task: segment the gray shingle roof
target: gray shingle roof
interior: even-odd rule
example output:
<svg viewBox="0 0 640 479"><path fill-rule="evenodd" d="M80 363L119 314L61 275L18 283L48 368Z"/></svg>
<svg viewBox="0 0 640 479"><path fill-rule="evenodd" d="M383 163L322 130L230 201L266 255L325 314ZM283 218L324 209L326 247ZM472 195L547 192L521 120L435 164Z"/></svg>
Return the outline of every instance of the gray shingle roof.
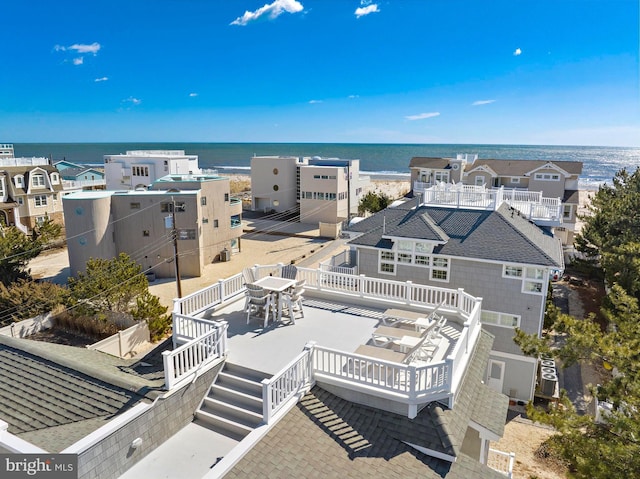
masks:
<svg viewBox="0 0 640 479"><path fill-rule="evenodd" d="M413 421L404 416L349 402L316 386L251 450L247 453L225 477L230 478L261 477L295 478L304 477L360 477L458 479L504 477L461 452L460 447L470 420L482 420L481 415L474 416L474 410L495 408L496 421L505 423L508 399L500 394L495 405L474 406L483 387L481 380L492 343L491 335L483 331L466 374L454 410L448 410L435 402L424 408ZM454 463L432 457L417 451L406 443L414 444L457 456Z"/></svg>
<svg viewBox="0 0 640 479"><path fill-rule="evenodd" d="M145 399L155 397L164 383L162 372L152 365L139 370L140 360L123 360L95 351L63 345L0 336L0 418L9 424L8 431L50 452L58 452L101 426L107 421ZM153 354L160 354L155 351L143 359L150 364L154 363Z"/></svg>
<svg viewBox="0 0 640 479"><path fill-rule="evenodd" d="M436 246L434 253L456 257L473 258L509 263L517 263L556 267L563 265L561 246L557 239L547 230L537 226L504 204L494 211L429 207L421 206L414 209L409 209L416 204L415 200L402 207L388 208L350 227L348 231L364 233L360 236L351 240L349 244L389 249L393 246L388 242L380 242L383 236L391 236L423 239L437 241L432 228L412 218L427 215L449 239L444 245ZM387 234L383 235L383 223Z"/></svg>
<svg viewBox="0 0 640 479"><path fill-rule="evenodd" d="M465 169L467 172L481 165L486 165L497 174L500 176L523 176L531 171L541 167L548 163L554 164L568 173L575 175L581 174L583 167L582 162L576 161L521 160L517 159L477 159L472 163L467 163ZM409 168L416 167L444 169L448 167L450 159L446 158L430 157L415 157L410 160Z"/></svg>

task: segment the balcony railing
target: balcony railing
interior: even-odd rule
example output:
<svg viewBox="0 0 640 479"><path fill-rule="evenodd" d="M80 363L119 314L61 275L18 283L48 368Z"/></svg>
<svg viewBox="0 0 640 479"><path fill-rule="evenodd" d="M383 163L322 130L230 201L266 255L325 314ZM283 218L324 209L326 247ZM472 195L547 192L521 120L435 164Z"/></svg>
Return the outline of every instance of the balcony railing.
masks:
<svg viewBox="0 0 640 479"><path fill-rule="evenodd" d="M505 203L517 210L529 220L547 225L558 225L562 223L562 204L560 198L550 198L542 197L542 193L525 190L507 189L503 187L495 189L488 189L483 186L441 183L426 188L424 183L414 182L414 192L422 195L422 204L428 206L434 206L491 210L495 210Z"/></svg>
<svg viewBox="0 0 640 479"><path fill-rule="evenodd" d="M305 288L330 293L345 300L356 297L387 305L400 304L426 310L438 308L439 312L457 317L464 324L452 350L443 360L436 362L399 364L315 345L311 345L278 374L263 383L264 416L266 423L292 397L321 377L325 380L337 382L345 387L407 403L409 416L414 418L420 404L436 400L447 400L453 407L456 393L481 330L480 323L481 300L466 293L461 289L455 290L424 285L323 271L319 269L297 268L297 278L306 280ZM174 345L186 341L185 345L165 354L165 376L168 389L182 383L214 359L226 354L226 323L196 318L199 314L243 292L245 288L242 274L238 274L183 298L174 301L173 322ZM271 275L280 275L283 265L256 265L252 269L257 279Z"/></svg>

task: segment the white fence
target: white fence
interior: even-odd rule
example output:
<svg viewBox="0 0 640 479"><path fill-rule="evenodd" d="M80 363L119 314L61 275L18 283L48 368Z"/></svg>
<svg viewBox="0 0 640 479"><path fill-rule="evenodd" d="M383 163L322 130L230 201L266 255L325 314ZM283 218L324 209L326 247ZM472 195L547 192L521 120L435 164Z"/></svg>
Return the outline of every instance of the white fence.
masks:
<svg viewBox="0 0 640 479"><path fill-rule="evenodd" d="M170 390L198 377L198 374L207 370L207 365L212 364L214 360L221 358L227 354L227 333L228 323L219 321L216 328L171 351L163 351L163 358L165 377L165 388Z"/></svg>
<svg viewBox="0 0 640 479"><path fill-rule="evenodd" d="M142 321L124 330L119 331L111 336L93 344L87 346L87 349L96 350L118 357L123 358L135 356L137 349L143 344L150 343L150 334L147 323Z"/></svg>
<svg viewBox="0 0 640 479"><path fill-rule="evenodd" d="M221 303L230 298L244 291L244 284L241 272L228 278L220 280L215 284L184 297L174 300L174 314L187 315L194 316Z"/></svg>
<svg viewBox="0 0 640 479"><path fill-rule="evenodd" d="M513 467L515 459L515 453L508 453L493 449L489 449L489 452L487 462L487 466L501 473L510 479L514 478L513 477Z"/></svg>
<svg viewBox="0 0 640 479"><path fill-rule="evenodd" d="M4 327L0 328L0 335L22 338L30 336L43 330L51 328L53 325L52 313L48 313L44 315L39 315L35 317L17 322L12 323Z"/></svg>

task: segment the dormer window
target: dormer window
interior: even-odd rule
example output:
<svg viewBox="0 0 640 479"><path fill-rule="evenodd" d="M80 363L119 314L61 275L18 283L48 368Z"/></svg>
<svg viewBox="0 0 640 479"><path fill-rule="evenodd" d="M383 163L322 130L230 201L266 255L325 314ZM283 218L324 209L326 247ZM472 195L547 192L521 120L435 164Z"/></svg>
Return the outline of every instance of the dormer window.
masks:
<svg viewBox="0 0 640 479"><path fill-rule="evenodd" d="M59 184L59 175L56 173L52 173L51 176L51 180L52 184Z"/></svg>
<svg viewBox="0 0 640 479"><path fill-rule="evenodd" d="M32 186L35 187L44 187L45 185L45 178L43 174L34 174L32 177Z"/></svg>
<svg viewBox="0 0 640 479"><path fill-rule="evenodd" d="M24 179L22 175L19 175L14 178L14 179L16 187L24 188Z"/></svg>

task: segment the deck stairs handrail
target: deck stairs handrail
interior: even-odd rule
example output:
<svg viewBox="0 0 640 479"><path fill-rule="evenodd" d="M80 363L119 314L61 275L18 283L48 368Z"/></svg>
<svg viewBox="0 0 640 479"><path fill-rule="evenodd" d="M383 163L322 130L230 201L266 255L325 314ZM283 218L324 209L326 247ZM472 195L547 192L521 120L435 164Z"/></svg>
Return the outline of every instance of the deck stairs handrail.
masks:
<svg viewBox="0 0 640 479"><path fill-rule="evenodd" d="M269 424L275 415L293 396L300 395L309 390L313 382L313 373L311 368L313 343L306 345L304 350L279 372L270 378L262 380L263 394L263 419L265 423Z"/></svg>
<svg viewBox="0 0 640 479"><path fill-rule="evenodd" d="M165 377L165 387L168 391L196 378L198 374L208 370L208 365L212 365L215 360L227 356L227 335L228 323L222 321L217 323L217 327L210 330L175 349L162 352Z"/></svg>
<svg viewBox="0 0 640 479"><path fill-rule="evenodd" d="M496 471L502 474L509 479L513 479L513 468L515 460L515 453L509 453L490 448L487 460L487 466Z"/></svg>

